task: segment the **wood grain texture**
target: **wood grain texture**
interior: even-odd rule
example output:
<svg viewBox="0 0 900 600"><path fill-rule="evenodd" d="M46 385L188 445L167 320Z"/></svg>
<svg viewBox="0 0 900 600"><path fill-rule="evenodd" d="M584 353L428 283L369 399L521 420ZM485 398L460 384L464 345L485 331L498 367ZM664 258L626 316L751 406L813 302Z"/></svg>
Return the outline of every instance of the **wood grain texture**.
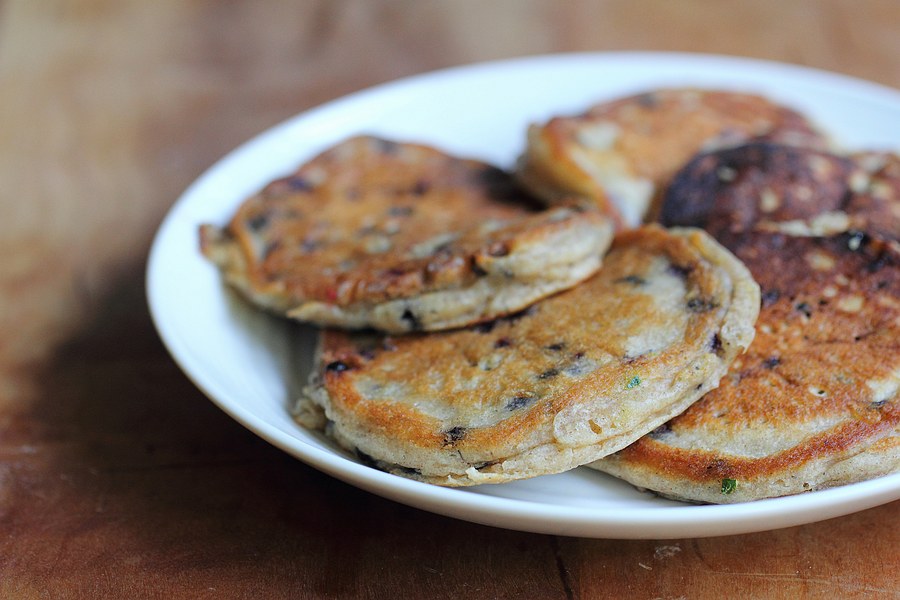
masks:
<svg viewBox="0 0 900 600"><path fill-rule="evenodd" d="M731 2L493 0L338 0L280 1L0 0L0 273L0 598L146 597L387 598L409 597L572 598L613 597L656 598L897 598L900 587L900 502L830 521L761 534L695 540L641 541L586 540L510 532L446 519L377 498L326 477L265 444L214 408L185 378L160 345L145 309L143 282L145 258L154 230L174 199L204 169L234 146L286 117L346 93L406 75L463 63L558 51L649 49L725 53L786 61L841 72L900 88L900 4L890 1L822 0Z"/></svg>

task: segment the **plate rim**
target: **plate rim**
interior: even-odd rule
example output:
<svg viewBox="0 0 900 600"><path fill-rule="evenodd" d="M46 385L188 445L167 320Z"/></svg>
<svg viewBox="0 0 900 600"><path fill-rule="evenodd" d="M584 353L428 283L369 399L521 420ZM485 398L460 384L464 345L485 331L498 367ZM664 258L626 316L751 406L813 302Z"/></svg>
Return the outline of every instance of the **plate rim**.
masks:
<svg viewBox="0 0 900 600"><path fill-rule="evenodd" d="M900 499L900 473L816 492L731 505L684 505L616 509L616 515L599 515L595 509L473 493L464 488L447 488L409 480L364 466L337 453L318 448L298 438L292 438L251 411L222 398L204 377L192 370L180 340L162 311L163 257L175 223L193 199L221 171L290 129L320 120L327 121L353 105L431 83L498 69L528 69L560 63L603 63L648 62L686 63L699 70L738 66L812 78L816 84L848 83L851 89L844 90L900 108L900 92L882 84L816 68L763 59L713 54L674 52L628 51L539 54L459 65L413 75L367 87L300 112L255 135L222 156L200 174L169 208L155 233L148 256L145 280L146 298L154 326L170 355L189 380L226 414L264 440L326 474L374 494L424 510L477 523L537 533L624 539L663 539L728 535L769 530L832 518ZM734 513L744 515L735 522Z"/></svg>

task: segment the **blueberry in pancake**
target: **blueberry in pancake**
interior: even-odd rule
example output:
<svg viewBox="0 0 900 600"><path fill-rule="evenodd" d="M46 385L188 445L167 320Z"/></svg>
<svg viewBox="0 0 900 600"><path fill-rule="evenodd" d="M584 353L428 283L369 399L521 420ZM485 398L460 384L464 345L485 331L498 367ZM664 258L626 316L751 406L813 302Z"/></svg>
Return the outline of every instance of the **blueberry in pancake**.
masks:
<svg viewBox="0 0 900 600"><path fill-rule="evenodd" d="M441 485L456 486L504 482L568 470L619 450L678 414L717 384L737 355L749 345L759 305L759 289L743 265L702 230L670 230L651 226L619 233L598 274L578 286L534 304L523 312L455 331L398 336L330 330L322 332L316 366L295 416L306 426L319 429L370 464L396 474Z"/></svg>
<svg viewBox="0 0 900 600"><path fill-rule="evenodd" d="M623 450L590 466L670 498L709 503L731 503L800 493L869 479L900 470L900 248L897 243L858 233L821 237L800 237L754 232L732 236L730 246L761 285L762 303L754 340L747 352L736 359L719 385L680 415Z"/></svg>
<svg viewBox="0 0 900 600"><path fill-rule="evenodd" d="M596 271L613 235L610 221L593 207L571 204L544 209L518 188L509 174L483 162L450 156L432 147L360 135L342 142L308 161L290 176L274 181L241 205L226 226L203 225L200 232L202 252L223 271L224 279L257 305L292 318L319 325L358 329L373 328L392 333L446 329L483 321L519 311L539 299L578 284Z"/></svg>

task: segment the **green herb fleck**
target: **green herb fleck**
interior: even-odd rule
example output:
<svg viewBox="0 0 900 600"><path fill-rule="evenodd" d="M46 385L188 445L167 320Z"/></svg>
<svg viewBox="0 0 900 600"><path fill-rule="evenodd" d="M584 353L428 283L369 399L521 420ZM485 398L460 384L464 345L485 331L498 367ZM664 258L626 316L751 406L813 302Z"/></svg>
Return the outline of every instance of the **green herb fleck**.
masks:
<svg viewBox="0 0 900 600"><path fill-rule="evenodd" d="M726 478L722 480L721 487L721 494L728 495L736 491L737 483L735 479Z"/></svg>
<svg viewBox="0 0 900 600"><path fill-rule="evenodd" d="M641 382L641 378L638 376L634 376L628 383L626 386L626 389L631 389L637 387Z"/></svg>

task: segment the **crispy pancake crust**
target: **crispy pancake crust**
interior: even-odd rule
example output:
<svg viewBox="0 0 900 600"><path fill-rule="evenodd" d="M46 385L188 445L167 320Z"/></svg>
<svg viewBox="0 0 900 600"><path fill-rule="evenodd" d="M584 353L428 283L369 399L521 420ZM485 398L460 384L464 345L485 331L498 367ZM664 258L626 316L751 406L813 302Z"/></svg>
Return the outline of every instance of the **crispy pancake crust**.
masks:
<svg viewBox="0 0 900 600"><path fill-rule="evenodd" d="M664 426L616 454L591 465L640 486L677 499L715 503L730 503L799 493L873 478L900 470L900 246L857 233L821 238L789 237L778 234L750 233L732 238L731 246L762 287L762 305L755 339L748 352L735 361L720 386Z"/></svg>
<svg viewBox="0 0 900 600"><path fill-rule="evenodd" d="M579 116L554 118L543 124L529 127L527 148L520 160L516 175L535 193L550 204L575 193L590 198L606 213L614 216L620 226L636 226L648 215L655 219L657 198L674 173L700 151L739 144L753 138L814 147L826 147L827 141L801 114L758 96L731 92L693 89L663 89L599 104Z"/></svg>
<svg viewBox="0 0 900 600"><path fill-rule="evenodd" d="M853 230L867 232L893 239L900 235L900 158L893 154L872 152L843 156L815 149L769 143L752 143L697 155L675 175L665 193L659 219L664 225L702 227L719 239L752 229L800 235L831 235Z"/></svg>
<svg viewBox="0 0 900 600"><path fill-rule="evenodd" d="M596 209L572 205L542 211L503 171L479 161L455 158L429 147L362 136L345 141L309 161L291 176L275 181L240 206L230 223L223 230L209 224L201 228L201 251L221 268L226 280L256 304L297 319L322 325L355 328L373 327L390 332L445 329L473 323L520 310L536 300L574 285L595 273L612 236L612 225Z"/></svg>
<svg viewBox="0 0 900 600"><path fill-rule="evenodd" d="M452 486L502 482L564 471L614 452L676 415L717 384L731 362L750 343L759 303L759 290L741 263L700 230L672 230L651 226L619 234L599 273L579 286L535 304L522 313L458 331L394 337L324 331L316 368L296 417L307 426L325 429L336 441L382 469L419 480Z"/></svg>
<svg viewBox="0 0 900 600"><path fill-rule="evenodd" d="M900 156L894 153L869 151L855 154L851 157L862 172L849 182L853 198L847 210L851 217L850 228L894 240L900 240Z"/></svg>

